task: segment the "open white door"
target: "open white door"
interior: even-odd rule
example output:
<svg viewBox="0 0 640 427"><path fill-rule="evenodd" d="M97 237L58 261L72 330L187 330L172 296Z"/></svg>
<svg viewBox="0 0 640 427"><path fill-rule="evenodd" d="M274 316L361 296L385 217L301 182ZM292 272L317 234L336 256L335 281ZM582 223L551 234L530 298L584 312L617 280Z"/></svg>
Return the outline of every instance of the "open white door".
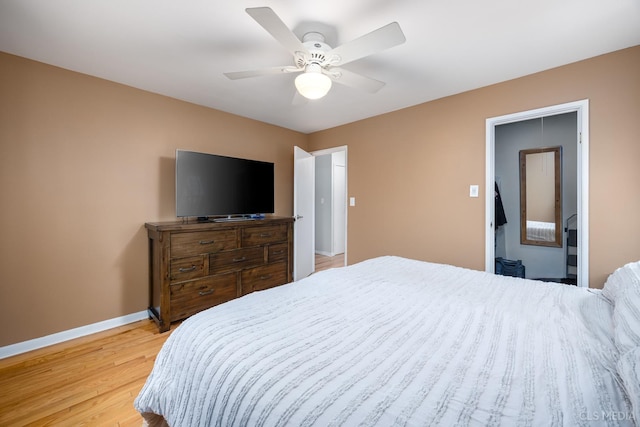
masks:
<svg viewBox="0 0 640 427"><path fill-rule="evenodd" d="M315 192L315 159L313 155L295 146L294 151L294 199L293 203L294 211L294 264L293 277L294 281L307 277L315 271Z"/></svg>

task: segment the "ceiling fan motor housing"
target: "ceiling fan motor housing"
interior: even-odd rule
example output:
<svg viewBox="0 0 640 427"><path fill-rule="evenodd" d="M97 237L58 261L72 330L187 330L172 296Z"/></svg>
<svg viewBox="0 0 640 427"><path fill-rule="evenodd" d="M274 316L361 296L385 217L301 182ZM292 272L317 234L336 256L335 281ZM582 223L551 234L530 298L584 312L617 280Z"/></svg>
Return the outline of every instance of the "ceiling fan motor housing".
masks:
<svg viewBox="0 0 640 427"><path fill-rule="evenodd" d="M329 61L326 55L332 48L325 43L325 38L323 34L316 32L309 32L304 35L302 39L303 44L309 53L303 53L296 58L296 64L300 69L310 64L317 64L323 67L330 65L336 61Z"/></svg>

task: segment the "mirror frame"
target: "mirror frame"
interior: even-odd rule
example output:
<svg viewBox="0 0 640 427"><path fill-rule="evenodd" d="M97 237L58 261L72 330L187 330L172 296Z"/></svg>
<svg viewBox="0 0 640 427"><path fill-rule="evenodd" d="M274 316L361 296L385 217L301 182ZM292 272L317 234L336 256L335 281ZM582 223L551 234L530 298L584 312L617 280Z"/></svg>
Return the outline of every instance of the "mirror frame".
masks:
<svg viewBox="0 0 640 427"><path fill-rule="evenodd" d="M562 166L561 146L553 147L539 148L520 150L519 154L520 172L520 228L521 244L552 247L563 247L562 196L562 180L561 176ZM554 152L554 188L555 192L554 203L555 235L554 241L529 240L527 237L527 231L526 227L527 219L527 212L526 171L526 155L531 154L547 153Z"/></svg>

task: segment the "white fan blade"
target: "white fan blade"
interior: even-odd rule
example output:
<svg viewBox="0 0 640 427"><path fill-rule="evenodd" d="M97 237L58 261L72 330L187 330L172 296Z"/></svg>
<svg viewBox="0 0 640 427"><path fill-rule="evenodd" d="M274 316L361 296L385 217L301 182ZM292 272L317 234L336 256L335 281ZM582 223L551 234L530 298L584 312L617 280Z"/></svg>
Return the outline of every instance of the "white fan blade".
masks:
<svg viewBox="0 0 640 427"><path fill-rule="evenodd" d="M235 72L230 72L224 73L225 76L232 80L263 76L266 75L301 72L304 71L304 68L298 68L294 66L281 66L277 67L274 67L256 70L241 71Z"/></svg>
<svg viewBox="0 0 640 427"><path fill-rule="evenodd" d="M291 31L271 8L267 7L259 7L255 8L247 8L246 12L259 24L268 32L280 43L296 57L296 52L302 52L306 54L307 50L295 34Z"/></svg>
<svg viewBox="0 0 640 427"><path fill-rule="evenodd" d="M393 22L385 26L371 32L352 41L337 47L326 54L329 57L334 55L338 57L334 65L340 65L345 64L395 46L404 43L406 39L398 23Z"/></svg>
<svg viewBox="0 0 640 427"><path fill-rule="evenodd" d="M343 85L356 88L371 93L377 93L385 84L384 82L371 78L362 75L342 68L332 67L329 72L326 73L332 80Z"/></svg>

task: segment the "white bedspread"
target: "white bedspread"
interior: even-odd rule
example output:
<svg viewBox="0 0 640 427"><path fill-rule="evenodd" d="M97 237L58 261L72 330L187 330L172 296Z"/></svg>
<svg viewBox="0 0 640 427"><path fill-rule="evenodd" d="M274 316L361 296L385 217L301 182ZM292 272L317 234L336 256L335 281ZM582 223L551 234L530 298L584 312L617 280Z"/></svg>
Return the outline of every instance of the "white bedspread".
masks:
<svg viewBox="0 0 640 427"><path fill-rule="evenodd" d="M633 425L632 412L615 369L618 355L612 336L612 305L599 292L565 285L539 282L394 257L381 257L348 267L317 273L302 281L242 297L189 318L172 334L158 356L152 373L137 399L134 406L150 420L158 413L172 426L368 426L489 425L556 426Z"/></svg>

